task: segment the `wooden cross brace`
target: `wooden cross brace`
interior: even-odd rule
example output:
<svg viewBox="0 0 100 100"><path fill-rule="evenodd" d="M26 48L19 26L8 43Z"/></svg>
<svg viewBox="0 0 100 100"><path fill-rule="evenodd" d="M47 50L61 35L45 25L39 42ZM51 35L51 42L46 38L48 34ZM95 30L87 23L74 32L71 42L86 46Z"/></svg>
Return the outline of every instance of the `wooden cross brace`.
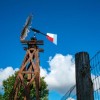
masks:
<svg viewBox="0 0 100 100"><path fill-rule="evenodd" d="M25 54L24 60L20 69L16 78L14 85L13 92L10 94L13 96L10 96L10 100L20 100L20 97L18 97L18 92L19 92L21 88L19 87L23 87L23 93L22 91L21 96L25 97L24 98L24 100L28 100L32 99L30 97L30 86L33 82L33 81L35 82L36 92L36 100L39 100L39 95L40 79L40 74L39 59L39 54L38 56L39 52L39 49L34 47L35 48L31 48L27 49L26 56Z"/></svg>

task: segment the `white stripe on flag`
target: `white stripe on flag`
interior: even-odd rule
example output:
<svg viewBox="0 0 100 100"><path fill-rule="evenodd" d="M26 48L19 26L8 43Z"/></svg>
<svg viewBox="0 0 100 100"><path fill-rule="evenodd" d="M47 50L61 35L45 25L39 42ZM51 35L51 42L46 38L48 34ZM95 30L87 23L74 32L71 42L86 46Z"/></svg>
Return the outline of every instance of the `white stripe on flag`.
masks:
<svg viewBox="0 0 100 100"><path fill-rule="evenodd" d="M54 44L58 45L57 44L57 34L54 34Z"/></svg>
<svg viewBox="0 0 100 100"><path fill-rule="evenodd" d="M57 45L57 34L47 33L48 36L54 39L53 40L52 42Z"/></svg>

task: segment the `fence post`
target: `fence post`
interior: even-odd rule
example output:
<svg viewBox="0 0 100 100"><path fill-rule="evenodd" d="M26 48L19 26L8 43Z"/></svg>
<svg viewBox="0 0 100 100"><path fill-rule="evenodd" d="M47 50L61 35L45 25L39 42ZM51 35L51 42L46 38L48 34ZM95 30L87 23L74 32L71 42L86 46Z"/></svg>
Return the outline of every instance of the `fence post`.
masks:
<svg viewBox="0 0 100 100"><path fill-rule="evenodd" d="M89 55L87 52L80 52L76 54L75 55L75 60L76 74L76 88L77 96L77 100L94 100L93 91L93 84L91 80L90 66Z"/></svg>

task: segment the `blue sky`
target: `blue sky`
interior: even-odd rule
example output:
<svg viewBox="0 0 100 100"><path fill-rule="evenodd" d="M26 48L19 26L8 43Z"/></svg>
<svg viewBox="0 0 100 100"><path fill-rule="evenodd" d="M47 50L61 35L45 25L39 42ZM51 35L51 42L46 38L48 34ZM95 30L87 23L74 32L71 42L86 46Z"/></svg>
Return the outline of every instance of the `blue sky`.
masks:
<svg viewBox="0 0 100 100"><path fill-rule="evenodd" d="M22 62L25 52L21 43L20 42L20 34L25 22L27 17L31 12L33 15L32 25L35 29L36 28L45 33L49 32L54 33L58 35L58 44L57 46L53 44L49 41L43 36L38 34L38 38L44 40L44 46L42 46L44 49L44 53L40 53L40 61L41 59L40 65L44 67L42 68L48 69L49 67L48 61L50 56L55 57L56 54L63 54L61 55L65 56L68 54L74 56L76 52L85 51L89 53L91 58L98 50L99 52L100 48L99 42L100 38L100 1L98 0L4 0L0 1L0 68L6 68L7 66L11 66L14 68L19 68ZM59 93L54 91L50 91L49 99L52 100L60 100L60 99L62 95ZM29 36L32 36L33 32L29 33Z"/></svg>

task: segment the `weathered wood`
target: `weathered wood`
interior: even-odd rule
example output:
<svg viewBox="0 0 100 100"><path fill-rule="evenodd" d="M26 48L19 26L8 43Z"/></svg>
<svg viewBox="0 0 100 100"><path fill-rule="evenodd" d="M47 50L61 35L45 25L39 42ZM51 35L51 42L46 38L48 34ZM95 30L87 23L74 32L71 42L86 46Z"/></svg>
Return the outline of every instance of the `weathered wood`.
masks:
<svg viewBox="0 0 100 100"><path fill-rule="evenodd" d="M34 40L26 41L28 40L24 40L20 42L24 45L30 44L37 45L43 45L44 44L43 40Z"/></svg>
<svg viewBox="0 0 100 100"><path fill-rule="evenodd" d="M27 44L28 44L28 46L26 50L26 54L23 62L21 66L19 72L18 70L18 74L16 78L13 90L14 91L12 95L9 100L19 100L21 97L22 95L24 98L24 100L30 100L30 86L34 80L36 87L36 100L39 100L39 94L40 78L40 72L39 61L39 57L38 53L43 50L41 49L39 49L37 45L43 44L43 41L32 40L30 41L22 41L22 43ZM23 87L24 91L22 92L20 97L18 97L18 93L20 90L19 86ZM24 81L26 80L27 82Z"/></svg>
<svg viewBox="0 0 100 100"><path fill-rule="evenodd" d="M38 48L39 52L44 52L44 49L40 48ZM26 47L24 47L24 50L28 50L28 48Z"/></svg>
<svg viewBox="0 0 100 100"><path fill-rule="evenodd" d="M75 55L75 59L76 73L76 86L77 96L77 100L94 100L93 93L93 85L91 80L90 67L89 56L87 52L80 52Z"/></svg>

